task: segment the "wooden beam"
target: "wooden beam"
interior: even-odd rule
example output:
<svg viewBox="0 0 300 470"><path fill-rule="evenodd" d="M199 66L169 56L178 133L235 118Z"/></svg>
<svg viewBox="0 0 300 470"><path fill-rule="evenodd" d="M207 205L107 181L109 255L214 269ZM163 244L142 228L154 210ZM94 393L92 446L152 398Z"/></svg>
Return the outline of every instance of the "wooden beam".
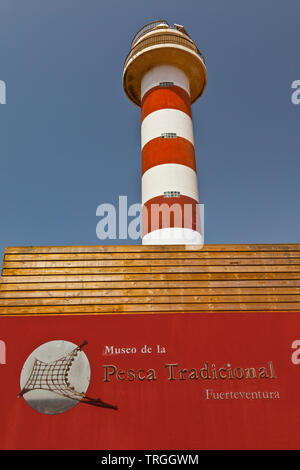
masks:
<svg viewBox="0 0 300 470"><path fill-rule="evenodd" d="M292 258L300 258L300 251L234 251L220 251L186 250L184 251L169 251L151 252L147 251L133 252L113 252L87 253L83 252L73 253L20 253L6 254L4 259L7 261L68 261L117 260L164 260L179 259L183 260L190 259L232 259L269 259L280 258L286 260Z"/></svg>
<svg viewBox="0 0 300 470"><path fill-rule="evenodd" d="M158 304L169 304L173 306L173 304L199 304L241 303L245 304L259 303L295 303L300 302L298 295L279 295L274 295L197 295L187 295L181 296L171 295L149 296L120 296L118 297L112 296L60 298L55 297L47 298L28 298L14 299L0 298L0 307L18 307L22 306L30 308L34 306L49 306L74 305L86 306L87 311L90 305L94 306L99 305L114 305L121 309L128 304L141 304L147 308L149 305Z"/></svg>
<svg viewBox="0 0 300 470"><path fill-rule="evenodd" d="M237 280L211 280L205 281L199 280L189 281L191 280L153 281L103 281L95 282L89 281L85 282L80 280L76 282L38 282L18 283L0 282L0 295L6 292L13 291L17 292L28 291L33 291L38 295L38 291L51 291L53 292L62 290L66 292L74 290L79 292L78 289L85 290L104 290L108 289L111 291L122 289L130 291L133 289L151 289L151 290L171 288L178 288L184 290L191 288L203 288L204 290L211 289L220 289L225 290L229 288L234 288L238 289L245 288L253 289L258 288L269 288L280 289L284 287L297 291L300 286L300 280L283 280L279 279L273 280Z"/></svg>
<svg viewBox="0 0 300 470"><path fill-rule="evenodd" d="M166 312L173 313L179 312L186 313L199 312L226 311L236 312L237 311L258 311L262 312L271 311L300 311L300 302L289 302L263 303L259 302L247 303L229 303L203 303L187 304L183 303L177 304L138 304L112 305L83 305L43 306L24 306L20 307L14 306L9 306L0 307L0 315L34 315L55 314L53 315L64 314L68 315L75 314L104 314L145 313L162 313Z"/></svg>
<svg viewBox="0 0 300 470"><path fill-rule="evenodd" d="M216 288L186 288L150 288L146 289L140 288L122 289L118 288L110 289L83 289L79 290L73 289L49 290L30 290L4 291L0 290L0 299L16 299L36 299L49 298L47 299L63 298L67 299L72 298L76 299L81 298L105 298L110 297L115 298L115 302L119 302L122 297L140 297L144 298L153 297L152 301L161 296L176 297L176 301L181 301L183 296L187 297L192 296L216 296L217 299L219 295L228 296L235 296L237 297L259 295L268 296L272 295L279 296L285 294L295 295L300 296L300 288L290 287L273 287L269 288L263 287L237 288L222 287Z"/></svg>
<svg viewBox="0 0 300 470"><path fill-rule="evenodd" d="M100 275L121 274L126 273L126 275L133 274L174 274L193 273L197 274L204 273L208 274L225 273L288 273L288 275L295 273L300 273L300 265L282 265L278 266L274 265L268 266L260 265L262 266L192 266L186 263L184 265L174 266L161 266L121 267L87 267L83 268L79 267L57 268L39 268L9 269L3 268L2 276L31 276L60 275Z"/></svg>
<svg viewBox="0 0 300 470"><path fill-rule="evenodd" d="M7 247L5 253L9 254L16 253L99 253L104 252L109 253L124 252L122 253L141 252L166 252L199 251L226 251L251 251L300 251L300 244L220 244L214 245L205 245L199 247L196 245L117 245L113 245L77 246L55 246Z"/></svg>
<svg viewBox="0 0 300 470"><path fill-rule="evenodd" d="M147 281L151 282L166 281L170 282L175 281L218 281L229 280L233 281L246 280L254 280L258 282L261 280L300 280L300 273L286 272L243 272L235 273L236 272L225 273L151 273L127 274L125 271L125 274L98 274L88 275L84 274L60 275L50 275L2 276L1 283L24 283L63 282L111 282L134 281Z"/></svg>
<svg viewBox="0 0 300 470"><path fill-rule="evenodd" d="M46 269L53 268L102 268L111 267L115 268L154 267L175 267L186 266L187 262L186 259L168 259L158 260L155 259L151 260L92 260L36 261L4 261L3 265L3 269L38 269L42 268ZM300 258L293 258L289 259L285 258L268 258L252 259L254 258L236 259L231 257L227 259L189 259L188 266L206 266L210 267L217 266L287 266L291 265L300 267Z"/></svg>

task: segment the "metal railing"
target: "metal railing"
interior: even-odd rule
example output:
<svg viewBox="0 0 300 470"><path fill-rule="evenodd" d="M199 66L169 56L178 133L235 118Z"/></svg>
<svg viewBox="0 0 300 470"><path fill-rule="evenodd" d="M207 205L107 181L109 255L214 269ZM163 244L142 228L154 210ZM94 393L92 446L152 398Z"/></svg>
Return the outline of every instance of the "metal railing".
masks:
<svg viewBox="0 0 300 470"><path fill-rule="evenodd" d="M165 20L159 20L149 23L141 28L136 34L133 39L131 44L131 48L133 47L135 43L139 40L139 38L153 29L160 25L163 25L167 27L171 27L170 26Z"/></svg>

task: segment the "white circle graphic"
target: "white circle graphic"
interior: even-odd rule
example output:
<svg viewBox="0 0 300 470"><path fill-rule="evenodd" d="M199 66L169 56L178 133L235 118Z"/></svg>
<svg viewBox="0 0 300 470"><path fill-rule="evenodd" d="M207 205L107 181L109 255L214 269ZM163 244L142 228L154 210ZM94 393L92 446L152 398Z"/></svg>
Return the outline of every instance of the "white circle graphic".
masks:
<svg viewBox="0 0 300 470"><path fill-rule="evenodd" d="M20 378L21 394L31 408L43 414L59 414L68 411L80 402L82 396L84 396L88 388L90 380L90 365L87 357L80 347L70 342L62 340L54 340L41 345L32 352L25 362L22 369Z"/></svg>

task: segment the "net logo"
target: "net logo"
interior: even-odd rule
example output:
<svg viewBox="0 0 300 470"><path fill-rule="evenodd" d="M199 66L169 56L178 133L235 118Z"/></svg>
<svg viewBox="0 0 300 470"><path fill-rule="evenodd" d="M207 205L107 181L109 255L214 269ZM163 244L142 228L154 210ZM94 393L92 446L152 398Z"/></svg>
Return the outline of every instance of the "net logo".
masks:
<svg viewBox="0 0 300 470"><path fill-rule="evenodd" d="M0 365L5 365L6 363L6 345L4 341L2 340L0 340Z"/></svg>
<svg viewBox="0 0 300 470"><path fill-rule="evenodd" d="M85 341L79 346L70 342L62 340L56 340L42 344L29 355L22 368L20 379L20 384L21 390L17 398L23 397L29 406L38 412L45 414L61 414L71 409L79 403L92 405L105 408L117 409L117 407L104 402L99 398L92 398L86 395L90 381L90 365L87 357L82 349L88 343Z"/></svg>

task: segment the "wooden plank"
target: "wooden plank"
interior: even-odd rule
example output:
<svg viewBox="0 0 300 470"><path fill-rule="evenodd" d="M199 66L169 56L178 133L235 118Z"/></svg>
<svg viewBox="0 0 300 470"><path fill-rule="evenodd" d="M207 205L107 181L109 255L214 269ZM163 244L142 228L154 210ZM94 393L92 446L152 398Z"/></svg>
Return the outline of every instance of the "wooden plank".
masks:
<svg viewBox="0 0 300 470"><path fill-rule="evenodd" d="M193 251L267 251L300 251L300 244L221 244L207 245L199 247L195 245L113 245L78 246L47 246L7 247L4 252L8 254L17 253L80 253L121 252L125 253L134 252L168 252Z"/></svg>
<svg viewBox="0 0 300 470"><path fill-rule="evenodd" d="M157 266L130 267L122 268L118 267L84 268L40 268L32 269L28 268L22 269L8 269L4 268L2 272L2 276L27 276L32 275L36 276L55 275L68 275L115 274L138 274L155 273L159 274L176 273L176 274L183 273L251 273L288 273L288 275L295 273L300 273L300 266L287 265L273 266L191 266L186 263L177 267L170 266L165 266L161 267Z"/></svg>
<svg viewBox="0 0 300 470"><path fill-rule="evenodd" d="M300 287L300 280L236 280L222 281L188 281L184 280L180 281L116 281L107 282L103 281L97 282L48 282L8 283L0 282L0 296L6 292L14 291L19 292L34 291L38 297L38 291L48 291L56 292L61 290L67 292L73 290L80 292L78 289L85 290L104 290L108 289L111 291L122 289L126 289L130 291L132 289L152 289L150 290L169 288L177 288L185 290L189 288L218 289L237 288L235 289L246 288L252 289L259 288L267 288L281 289L285 287L293 290Z"/></svg>
<svg viewBox="0 0 300 470"><path fill-rule="evenodd" d="M229 251L211 251L195 250L193 251L165 252L131 252L125 253L117 252L108 253L104 252L96 253L58 253L10 254L6 254L4 260L17 262L22 261L72 261L107 260L133 260L138 259L142 260L165 259L184 259L210 259L214 258L219 259L232 259L247 259L266 259L281 258L285 259L294 258L300 258L300 251L238 251L233 253Z"/></svg>
<svg viewBox="0 0 300 470"><path fill-rule="evenodd" d="M51 306L15 307L0 307L0 315L24 315L63 314L67 315L76 314L104 314L149 313L162 313L167 312L172 313L181 312L185 313L196 312L229 311L233 312L240 311L259 311L263 312L270 311L300 311L300 302L293 302L273 303L269 302L247 303L233 303L229 303L187 304L143 304L111 305L76 305Z"/></svg>
<svg viewBox="0 0 300 470"><path fill-rule="evenodd" d="M255 280L255 282L260 282L260 280L300 280L300 273L286 272L243 272L235 273L234 271L229 273L170 273L164 274L158 273L118 274L70 275L48 275L6 276L2 276L1 283L18 283L71 282L111 282L134 281L146 281L150 282L165 281L171 282L176 281L218 281L229 280L233 281L244 280Z"/></svg>
<svg viewBox="0 0 300 470"><path fill-rule="evenodd" d="M8 299L53 298L62 298L109 297L115 297L117 302L120 297L154 296L152 297L165 296L180 296L180 298L184 296L213 295L221 295L225 296L234 295L238 296L251 295L281 295L285 294L298 295L300 301L300 288L290 287L273 287L269 288L263 287L241 288L228 288L220 287L218 288L182 288L180 289L174 288L124 289L117 288L113 289L84 289L78 290L74 289L62 290L50 290L6 291L0 291L0 299Z"/></svg>
<svg viewBox="0 0 300 470"><path fill-rule="evenodd" d="M10 299L0 299L0 307L14 307L25 306L29 308L37 306L83 305L87 306L92 305L115 305L121 309L128 304L141 304L145 305L154 304L182 304L223 303L227 302L232 303L252 303L256 302L265 303L270 303L299 302L300 306L300 300L298 295L213 295L194 296L196 295L174 296L152 296L132 297L128 296L112 297L108 296L104 297L94 297L60 298L54 297L50 298Z"/></svg>
<svg viewBox="0 0 300 470"><path fill-rule="evenodd" d="M280 244L248 245L206 245L199 250L199 247L171 246L114 245L77 247L7 247L3 268L3 275L0 282L0 315L111 314L194 312L267 311L300 311L300 244Z"/></svg>
<svg viewBox="0 0 300 470"><path fill-rule="evenodd" d="M105 267L125 268L138 267L152 267L157 266L161 267L178 266L186 266L187 262L185 259L170 259L154 260L110 260L70 261L25 261L15 262L7 261L3 263L3 269L33 269L66 268L91 268L96 267L100 268ZM270 259L266 258L262 259L236 259L230 258L228 259L189 259L188 264L190 266L278 266L288 266L292 265L299 266L300 271L300 258L288 258Z"/></svg>

